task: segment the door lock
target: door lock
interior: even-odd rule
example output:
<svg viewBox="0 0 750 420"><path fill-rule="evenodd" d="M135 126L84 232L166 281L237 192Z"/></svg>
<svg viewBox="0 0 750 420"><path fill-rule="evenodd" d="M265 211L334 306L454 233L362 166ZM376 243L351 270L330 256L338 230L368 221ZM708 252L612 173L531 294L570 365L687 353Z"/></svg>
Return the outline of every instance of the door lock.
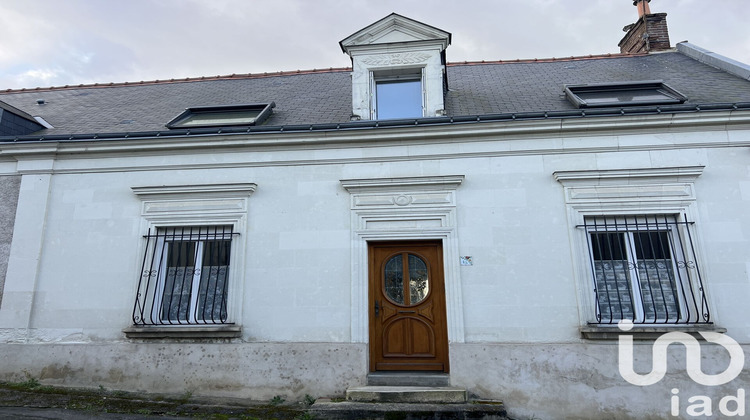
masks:
<svg viewBox="0 0 750 420"><path fill-rule="evenodd" d="M379 313L380 308L379 301L377 300L375 300L375 305L374 310L376 317Z"/></svg>

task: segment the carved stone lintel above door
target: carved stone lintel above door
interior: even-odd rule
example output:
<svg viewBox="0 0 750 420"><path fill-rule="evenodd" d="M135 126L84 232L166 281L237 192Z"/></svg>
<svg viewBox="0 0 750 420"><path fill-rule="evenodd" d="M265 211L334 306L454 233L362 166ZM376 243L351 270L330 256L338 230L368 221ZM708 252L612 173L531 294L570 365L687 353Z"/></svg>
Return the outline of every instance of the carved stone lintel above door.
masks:
<svg viewBox="0 0 750 420"><path fill-rule="evenodd" d="M464 175L434 176L340 180L342 185L350 194L352 241L352 316L351 333L353 342L366 342L368 335L368 313L367 309L368 263L367 245L369 241L392 241L441 240L444 255L445 273L445 283L448 335L451 342L464 342L462 297L460 282L456 208L457 204L456 190L464 180Z"/></svg>
<svg viewBox="0 0 750 420"><path fill-rule="evenodd" d="M351 195L351 210L363 209L406 207L455 207L455 189L463 182L464 176L434 176L432 177L414 177L342 180L341 184Z"/></svg>

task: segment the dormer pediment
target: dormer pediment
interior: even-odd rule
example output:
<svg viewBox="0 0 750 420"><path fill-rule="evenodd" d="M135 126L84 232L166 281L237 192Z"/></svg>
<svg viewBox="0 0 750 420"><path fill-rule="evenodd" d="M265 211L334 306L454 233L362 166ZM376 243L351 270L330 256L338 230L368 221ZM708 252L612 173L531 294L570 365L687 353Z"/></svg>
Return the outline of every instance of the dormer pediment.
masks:
<svg viewBox="0 0 750 420"><path fill-rule="evenodd" d="M341 49L352 58L352 119L382 119L431 117L445 115L444 98L447 88L445 51L451 40L451 34L435 27L393 13L354 33L340 42Z"/></svg>
<svg viewBox="0 0 750 420"><path fill-rule="evenodd" d="M451 38L450 33L426 24L392 13L392 14L354 33L340 42L341 47L344 52L351 55L352 51L358 48L383 44L413 43L418 42L438 44L441 51L445 49L450 44Z"/></svg>

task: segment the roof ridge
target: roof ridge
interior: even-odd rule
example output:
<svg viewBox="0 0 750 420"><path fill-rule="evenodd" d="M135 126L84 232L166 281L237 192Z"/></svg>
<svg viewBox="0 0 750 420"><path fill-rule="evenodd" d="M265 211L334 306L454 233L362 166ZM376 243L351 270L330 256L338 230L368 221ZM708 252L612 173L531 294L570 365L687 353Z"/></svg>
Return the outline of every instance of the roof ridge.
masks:
<svg viewBox="0 0 750 420"><path fill-rule="evenodd" d="M224 75L161 79L147 81L129 82L115 82L71 85L28 88L12 88L0 90L0 94L5 93L17 93L40 92L74 89L83 89L113 87L136 86L164 84L206 81L241 79L250 79L308 74L327 73L347 71L352 71L352 67L329 67L331 68L254 73L245 73ZM592 54L585 56L577 56L544 58L479 61L447 62L447 66L495 64L528 63L570 61L612 58L622 58L644 56L649 53L607 53L605 54Z"/></svg>
<svg viewBox="0 0 750 420"><path fill-rule="evenodd" d="M82 89L147 85L166 84L190 82L241 79L250 79L283 76L307 74L328 73L347 71L351 71L352 67L329 67L331 68L304 70L300 70L254 73L245 73L225 75L208 76L162 79L157 79L148 81L128 82L118 82L83 84L45 87L25 88L12 88L0 90L0 94L5 93L19 93L40 92L73 89Z"/></svg>
<svg viewBox="0 0 750 420"><path fill-rule="evenodd" d="M448 62L446 66L472 65L493 64L535 63L540 62L578 61L581 60L586 60L612 58L624 58L646 56L650 53L604 53L602 54L591 54L584 56L555 57L547 58L520 59L500 60L490 60L454 62Z"/></svg>

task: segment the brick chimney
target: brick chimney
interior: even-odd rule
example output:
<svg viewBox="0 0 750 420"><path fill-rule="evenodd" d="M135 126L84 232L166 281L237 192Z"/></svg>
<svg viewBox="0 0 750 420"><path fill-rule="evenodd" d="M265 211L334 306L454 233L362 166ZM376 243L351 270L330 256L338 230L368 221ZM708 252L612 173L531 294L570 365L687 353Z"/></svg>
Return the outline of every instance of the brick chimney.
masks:
<svg viewBox="0 0 750 420"><path fill-rule="evenodd" d="M671 48L666 19L667 13L651 13L649 5L650 0L634 0L632 4L637 7L639 16L638 20L634 23L623 28L626 34L619 43L621 53L639 53L669 50Z"/></svg>

